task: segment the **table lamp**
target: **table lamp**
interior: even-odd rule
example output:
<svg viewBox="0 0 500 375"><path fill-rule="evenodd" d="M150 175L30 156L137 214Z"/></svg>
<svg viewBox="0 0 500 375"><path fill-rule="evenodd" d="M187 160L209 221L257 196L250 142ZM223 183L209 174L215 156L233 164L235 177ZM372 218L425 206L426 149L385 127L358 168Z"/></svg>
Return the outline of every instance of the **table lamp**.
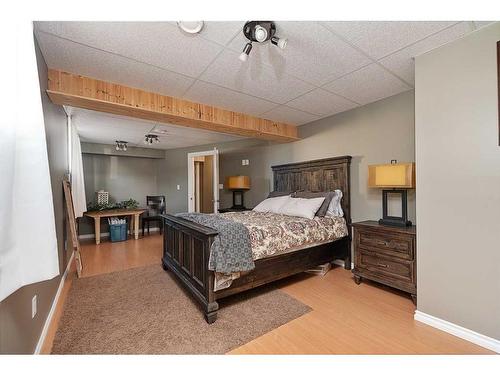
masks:
<svg viewBox="0 0 500 375"><path fill-rule="evenodd" d="M232 209L245 209L244 202L244 191L250 189L250 176L231 176L226 178L226 187L228 190L232 190L233 194L233 204Z"/></svg>
<svg viewBox="0 0 500 375"><path fill-rule="evenodd" d="M404 227L413 225L408 219L407 200L407 190L415 188L415 163L399 163L395 160L391 160L391 164L373 165L369 166L368 186L371 188L381 188L383 199L382 203L383 211L383 217L379 220L379 224L393 226L397 226ZM401 217L388 215L388 204L387 202L389 194L401 194L402 213Z"/></svg>

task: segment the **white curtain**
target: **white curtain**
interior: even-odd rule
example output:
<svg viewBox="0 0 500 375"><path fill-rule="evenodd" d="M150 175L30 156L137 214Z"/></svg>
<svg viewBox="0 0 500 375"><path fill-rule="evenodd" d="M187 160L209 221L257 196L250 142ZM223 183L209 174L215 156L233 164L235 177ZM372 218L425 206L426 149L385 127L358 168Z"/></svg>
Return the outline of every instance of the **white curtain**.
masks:
<svg viewBox="0 0 500 375"><path fill-rule="evenodd" d="M3 53L6 57L9 73L4 75L9 94L2 98L2 111L0 129L0 301L22 286L53 278L59 274L58 254L45 131L34 45L32 22L19 25L2 44Z"/></svg>
<svg viewBox="0 0 500 375"><path fill-rule="evenodd" d="M84 180L83 165L81 147L80 139L75 125L72 122L70 127L71 133L71 180L72 194L75 216L77 218L83 216L83 213L87 210L86 203ZM71 116L67 120L71 122Z"/></svg>

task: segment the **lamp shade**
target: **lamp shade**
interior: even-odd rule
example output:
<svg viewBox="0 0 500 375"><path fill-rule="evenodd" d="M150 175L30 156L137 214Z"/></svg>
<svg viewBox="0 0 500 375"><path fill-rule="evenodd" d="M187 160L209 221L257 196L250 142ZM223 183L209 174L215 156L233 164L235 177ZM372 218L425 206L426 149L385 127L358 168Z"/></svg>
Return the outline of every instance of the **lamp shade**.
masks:
<svg viewBox="0 0 500 375"><path fill-rule="evenodd" d="M415 187L415 163L398 163L396 164L370 165L369 169L368 186L372 188L393 188L410 189Z"/></svg>
<svg viewBox="0 0 500 375"><path fill-rule="evenodd" d="M250 189L250 177L248 176L231 176L226 178L226 188L232 190L246 190Z"/></svg>

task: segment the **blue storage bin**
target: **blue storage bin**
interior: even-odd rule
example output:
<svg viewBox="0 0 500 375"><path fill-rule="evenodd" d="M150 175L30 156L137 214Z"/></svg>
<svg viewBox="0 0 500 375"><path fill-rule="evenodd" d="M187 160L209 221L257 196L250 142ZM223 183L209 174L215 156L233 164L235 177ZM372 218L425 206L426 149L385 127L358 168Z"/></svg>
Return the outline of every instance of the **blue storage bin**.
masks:
<svg viewBox="0 0 500 375"><path fill-rule="evenodd" d="M111 242L115 242L128 240L127 239L127 225L128 224L125 223L121 224L110 224L109 226L110 238Z"/></svg>

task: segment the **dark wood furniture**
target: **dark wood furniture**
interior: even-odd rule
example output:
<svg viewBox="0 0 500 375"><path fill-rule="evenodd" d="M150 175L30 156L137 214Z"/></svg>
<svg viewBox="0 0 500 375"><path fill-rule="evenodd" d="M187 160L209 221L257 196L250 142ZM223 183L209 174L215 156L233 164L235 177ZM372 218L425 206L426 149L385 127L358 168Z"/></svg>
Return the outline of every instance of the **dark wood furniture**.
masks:
<svg viewBox="0 0 500 375"><path fill-rule="evenodd" d="M230 207L232 208L219 208L218 211L219 213L234 212L250 211L253 209L249 208L236 208Z"/></svg>
<svg viewBox="0 0 500 375"><path fill-rule="evenodd" d="M364 278L378 282L410 293L413 301L416 305L416 295L417 291L416 282L416 227L397 227L381 225L375 221L366 221L353 224L354 258L354 279L357 284Z"/></svg>
<svg viewBox="0 0 500 375"><path fill-rule="evenodd" d="M149 236L150 230L150 222L158 222L159 226L160 234L162 233L163 224L163 220L161 215L165 214L166 208L165 196L161 195L162 196L147 196L146 199L147 210L142 218L142 234L144 238L145 224L147 225L147 231Z"/></svg>
<svg viewBox="0 0 500 375"><path fill-rule="evenodd" d="M230 287L214 292L214 272L207 269L211 245L218 233L212 229L178 217L163 214L165 228L164 235L163 268L175 274L184 286L202 306L206 321L211 324L216 321L218 308L217 300L306 270L337 259L343 259L346 270L351 268L351 235L335 241L301 250L255 261L255 269L235 280ZM338 157L276 166L272 167L274 178L274 191L332 191L339 188L343 193L342 207L349 228L350 225L350 156Z"/></svg>

